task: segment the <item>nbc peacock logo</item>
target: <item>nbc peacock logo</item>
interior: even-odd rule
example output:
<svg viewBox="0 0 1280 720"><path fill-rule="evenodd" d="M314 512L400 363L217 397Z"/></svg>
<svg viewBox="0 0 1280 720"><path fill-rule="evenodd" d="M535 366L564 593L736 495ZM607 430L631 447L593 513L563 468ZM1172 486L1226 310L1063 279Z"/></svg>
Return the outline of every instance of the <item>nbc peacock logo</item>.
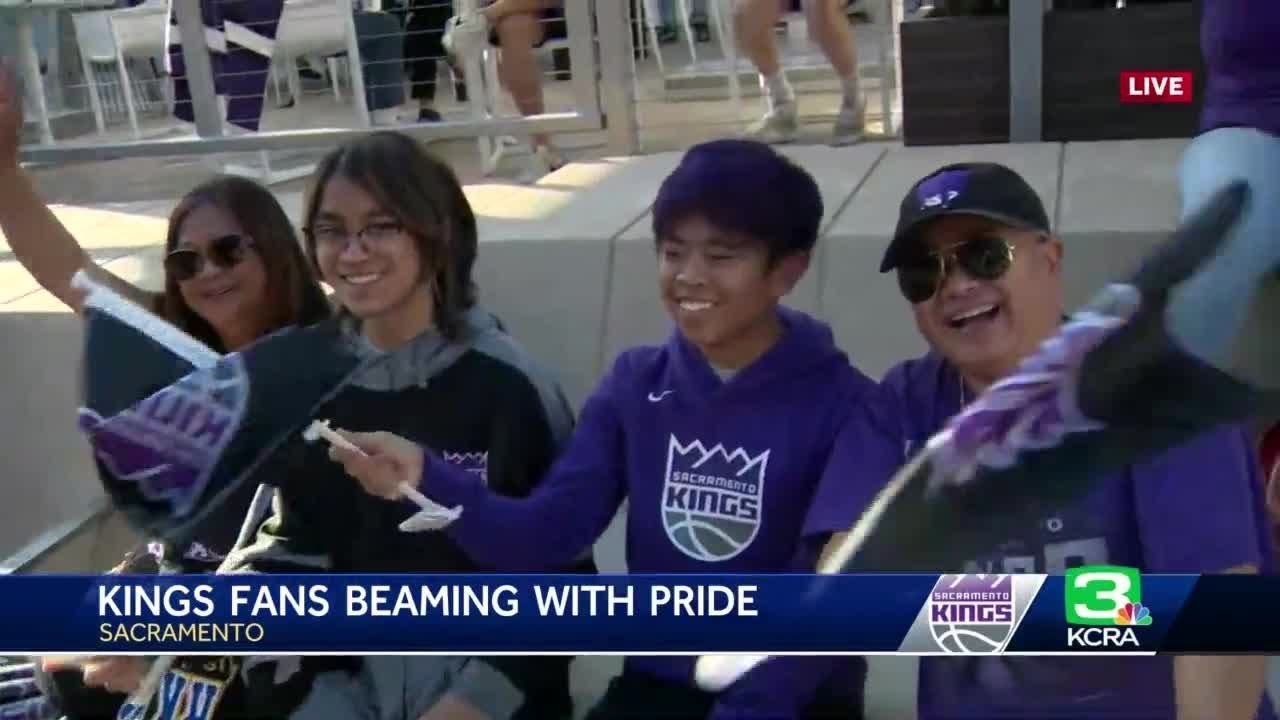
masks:
<svg viewBox="0 0 1280 720"><path fill-rule="evenodd" d="M1152 623L1150 611L1139 602L1135 603L1127 603L1116 613L1115 624L1123 626L1130 625L1146 626Z"/></svg>

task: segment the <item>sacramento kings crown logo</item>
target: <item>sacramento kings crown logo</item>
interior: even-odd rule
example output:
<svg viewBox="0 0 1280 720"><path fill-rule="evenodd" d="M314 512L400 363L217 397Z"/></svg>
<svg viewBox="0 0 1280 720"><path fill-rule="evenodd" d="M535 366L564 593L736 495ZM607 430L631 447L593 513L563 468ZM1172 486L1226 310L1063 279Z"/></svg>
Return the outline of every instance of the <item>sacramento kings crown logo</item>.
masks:
<svg viewBox="0 0 1280 720"><path fill-rule="evenodd" d="M929 600L930 627L935 640L944 652L996 652L1003 647L1012 632L1014 621L1013 587L1010 575L944 575L935 586Z"/></svg>
<svg viewBox="0 0 1280 720"><path fill-rule="evenodd" d="M248 403L249 381L241 355L230 354L209 369L195 371L178 382L151 395L137 405L105 420L91 409L81 409L79 415L80 428L92 435L97 458L121 481L136 483L144 497L153 501L168 501L175 516L187 516L202 495L223 452L240 427Z"/></svg>
<svg viewBox="0 0 1280 720"><path fill-rule="evenodd" d="M761 522L763 492L769 449L753 456L742 448L726 449L721 443L707 448L698 440L684 444L672 434L669 441L661 511L663 524L669 538L686 555L700 561L715 562L727 560L741 553L755 538Z"/></svg>
<svg viewBox="0 0 1280 720"><path fill-rule="evenodd" d="M461 452L443 451L443 461L456 465L469 473L478 476L482 482L487 483L487 469L488 451L474 452Z"/></svg>
<svg viewBox="0 0 1280 720"><path fill-rule="evenodd" d="M938 579L899 649L901 652L968 655L998 654L1005 648L1044 580L1042 575L1018 574L946 574Z"/></svg>

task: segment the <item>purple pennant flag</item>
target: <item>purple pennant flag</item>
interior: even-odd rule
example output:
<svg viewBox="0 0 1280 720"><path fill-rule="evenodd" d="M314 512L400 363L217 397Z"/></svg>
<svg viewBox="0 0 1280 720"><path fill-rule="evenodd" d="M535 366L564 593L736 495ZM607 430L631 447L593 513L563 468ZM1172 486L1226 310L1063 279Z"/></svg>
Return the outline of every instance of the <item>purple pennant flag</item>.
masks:
<svg viewBox="0 0 1280 720"><path fill-rule="evenodd" d="M88 437L105 491L140 533L177 544L192 540L200 522L247 484L273 480L262 469L287 442L301 441L300 433L321 405L334 396L361 364L336 322L282 330L237 352L221 356L174 327L109 290L80 276L78 282L90 289L85 302L86 338L80 430Z"/></svg>

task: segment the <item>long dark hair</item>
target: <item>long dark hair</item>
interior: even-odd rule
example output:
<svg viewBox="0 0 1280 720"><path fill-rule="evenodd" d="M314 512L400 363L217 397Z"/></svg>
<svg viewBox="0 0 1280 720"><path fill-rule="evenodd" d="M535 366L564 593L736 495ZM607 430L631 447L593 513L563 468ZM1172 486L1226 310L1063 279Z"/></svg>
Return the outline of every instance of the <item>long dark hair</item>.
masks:
<svg viewBox="0 0 1280 720"><path fill-rule="evenodd" d="M268 189L249 179L229 175L216 177L198 186L185 195L170 215L164 251L169 252L176 248L183 223L196 208L212 205L231 214L246 234L253 239L255 252L261 257L267 277L267 296L262 311L267 314L267 330L273 331L289 325L310 325L331 315L331 307L303 252L296 233L285 212ZM166 275L164 291L157 311L162 317L220 352L227 351L213 327L187 305L175 280Z"/></svg>
<svg viewBox="0 0 1280 720"><path fill-rule="evenodd" d="M339 146L323 158L313 176L306 203L304 229L313 227L327 183L336 175L354 183L370 194L414 239L421 260L420 281L432 283L435 329L448 339L456 339L461 332L463 314L475 304L476 292L471 276L477 253L477 225L473 211L453 170L410 137L396 132L381 131L368 134ZM304 232L307 252L317 270L315 236L309 230Z"/></svg>

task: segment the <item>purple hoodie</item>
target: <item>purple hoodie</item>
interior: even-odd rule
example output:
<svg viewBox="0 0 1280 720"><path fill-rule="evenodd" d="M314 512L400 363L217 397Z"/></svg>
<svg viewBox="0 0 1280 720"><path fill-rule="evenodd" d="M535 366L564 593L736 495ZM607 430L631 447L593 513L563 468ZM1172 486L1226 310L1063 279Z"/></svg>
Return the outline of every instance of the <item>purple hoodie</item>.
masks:
<svg viewBox="0 0 1280 720"><path fill-rule="evenodd" d="M965 567L944 569L968 572L1062 574L1066 568L1091 564L1115 564L1136 567L1151 573L1213 573L1250 562L1269 572L1273 554L1265 524L1257 462L1244 432L1233 428L1216 432L1106 478L1083 502L1047 515L1036 532L1009 538L996 553L972 559ZM1037 657L921 658L918 698L920 720L963 720L1018 718L1046 720L1085 720L1140 717L1144 720L1176 720L1171 657ZM961 408L962 386L958 374L937 355L930 354L891 369L882 386L896 397L905 453L920 446ZM1267 720L1275 717L1265 696L1258 717Z"/></svg>
<svg viewBox="0 0 1280 720"><path fill-rule="evenodd" d="M696 349L676 331L664 346L639 348L622 353L585 405L569 447L529 498L514 499L493 494L473 477L429 452L421 491L446 506L461 505L465 512L447 531L477 562L505 569L527 571L561 567L592 545L627 498L627 563L635 573L731 573L813 571L814 545L832 531L846 529L855 518L812 502L817 493L859 496L833 507L865 506L899 461L895 452L876 452L886 466L827 467L836 435L855 443L861 398L876 389L874 382L855 370L834 343L830 328L802 313L780 308L786 329L783 338L753 364L724 382ZM750 696L742 705L777 718L791 718L825 678L819 672L798 672L790 663L756 673L720 696L722 706ZM684 683L692 683L692 657L628 657L626 668ZM868 445L890 441L886 435L867 435Z"/></svg>
<svg viewBox="0 0 1280 720"><path fill-rule="evenodd" d="M1201 24L1201 47L1207 70L1207 86L1205 90L1201 127L1205 131L1223 127L1239 126L1255 128L1280 138L1280 51L1275 44L1280 37L1280 3L1275 0L1204 0Z"/></svg>

